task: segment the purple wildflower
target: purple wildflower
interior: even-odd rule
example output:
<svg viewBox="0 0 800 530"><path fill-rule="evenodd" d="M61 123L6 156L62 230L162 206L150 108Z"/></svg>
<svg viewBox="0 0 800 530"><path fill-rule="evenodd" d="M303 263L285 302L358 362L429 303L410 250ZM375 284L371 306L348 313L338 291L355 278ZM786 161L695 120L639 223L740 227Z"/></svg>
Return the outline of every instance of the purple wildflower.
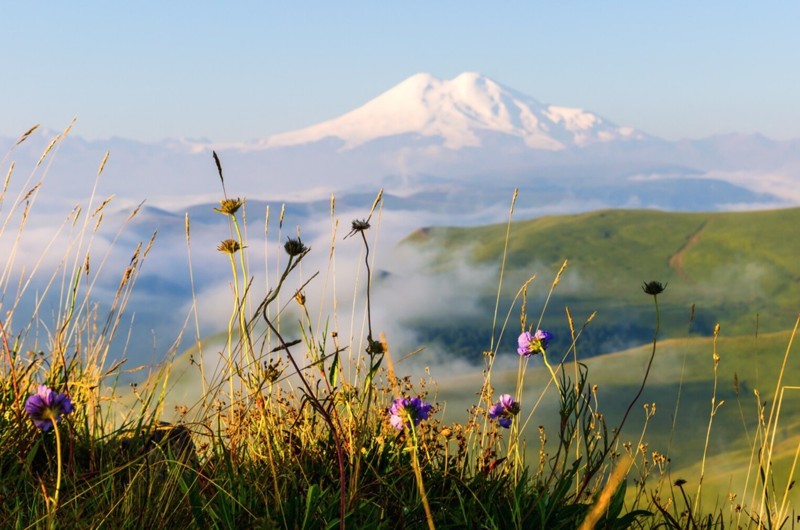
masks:
<svg viewBox="0 0 800 530"><path fill-rule="evenodd" d="M427 419L431 410L432 405L423 401L421 398L406 398L396 398L391 406L388 410L390 414L390 423L395 429L402 430L407 420L413 423L413 425L417 425L423 420Z"/></svg>
<svg viewBox="0 0 800 530"><path fill-rule="evenodd" d="M26 401L25 408L29 416L37 427L43 431L49 430L53 425L53 421L58 422L62 421L62 416L69 414L74 410L73 404L68 396L63 393L58 393L43 384L39 385L37 393L30 396Z"/></svg>
<svg viewBox="0 0 800 530"><path fill-rule="evenodd" d="M510 394L502 394L497 403L493 404L489 409L489 419L497 419L499 425L505 428L510 428L513 418L520 410L520 403L514 400Z"/></svg>
<svg viewBox="0 0 800 530"><path fill-rule="evenodd" d="M527 331L522 333L518 339L518 354L527 358L533 354L544 353L547 347L549 342L553 337L551 332L539 329L533 334Z"/></svg>

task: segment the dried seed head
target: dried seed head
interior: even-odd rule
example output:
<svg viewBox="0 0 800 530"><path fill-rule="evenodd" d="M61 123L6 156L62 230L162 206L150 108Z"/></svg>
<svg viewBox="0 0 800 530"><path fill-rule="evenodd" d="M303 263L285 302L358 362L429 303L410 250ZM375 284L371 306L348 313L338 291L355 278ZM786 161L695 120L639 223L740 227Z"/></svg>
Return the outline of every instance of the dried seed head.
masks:
<svg viewBox="0 0 800 530"><path fill-rule="evenodd" d="M357 219L352 221L351 226L351 230L345 237L345 239L357 233L362 233L366 230L370 228L369 220L367 219L359 220Z"/></svg>
<svg viewBox="0 0 800 530"><path fill-rule="evenodd" d="M236 241L232 239L228 239L221 242L217 248L218 251L227 253L231 255L238 251L242 248L240 244Z"/></svg>
<svg viewBox="0 0 800 530"><path fill-rule="evenodd" d="M370 228L370 224L369 224L368 220L359 220L357 219L352 221L351 227L353 232L358 232L366 230Z"/></svg>
<svg viewBox="0 0 800 530"><path fill-rule="evenodd" d="M667 285L657 281L651 281L649 282L643 282L642 288L645 293L649 295L655 296L663 292Z"/></svg>
<svg viewBox="0 0 800 530"><path fill-rule="evenodd" d="M295 239L293 238L289 238L283 247L289 256L294 257L304 253L309 250L302 242L299 237Z"/></svg>
<svg viewBox="0 0 800 530"><path fill-rule="evenodd" d="M233 216L239 209L242 206L243 202L240 198L232 199L227 198L220 201L220 208L214 208L214 210L220 213Z"/></svg>
<svg viewBox="0 0 800 530"><path fill-rule="evenodd" d="M268 383L273 383L281 376L282 370L280 366L280 362L274 362L266 363L265 361L265 371L264 375L265 379Z"/></svg>
<svg viewBox="0 0 800 530"><path fill-rule="evenodd" d="M368 338L369 343L366 350L368 354L373 355L377 355L385 353L385 349L384 345L381 341L377 341Z"/></svg>
<svg viewBox="0 0 800 530"><path fill-rule="evenodd" d="M305 294L301 291L297 291L295 294L294 298L297 303L301 306L305 306L306 298Z"/></svg>

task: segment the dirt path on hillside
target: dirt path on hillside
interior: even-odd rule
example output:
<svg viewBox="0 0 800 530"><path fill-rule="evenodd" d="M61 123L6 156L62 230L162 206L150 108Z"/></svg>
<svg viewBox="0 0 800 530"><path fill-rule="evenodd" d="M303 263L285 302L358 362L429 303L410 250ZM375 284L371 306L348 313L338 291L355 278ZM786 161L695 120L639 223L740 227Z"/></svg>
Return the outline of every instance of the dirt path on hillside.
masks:
<svg viewBox="0 0 800 530"><path fill-rule="evenodd" d="M668 262L669 267L673 269L680 278L687 279L683 265L683 259L686 252L700 242L702 233L706 226L708 221L704 220L696 230L690 235L682 246L673 254L669 257Z"/></svg>

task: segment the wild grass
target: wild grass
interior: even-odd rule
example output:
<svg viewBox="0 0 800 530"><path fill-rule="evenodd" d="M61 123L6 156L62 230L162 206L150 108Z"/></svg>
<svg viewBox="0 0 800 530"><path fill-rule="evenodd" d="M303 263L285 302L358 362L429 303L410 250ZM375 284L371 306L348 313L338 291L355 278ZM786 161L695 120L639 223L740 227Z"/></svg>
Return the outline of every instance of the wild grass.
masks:
<svg viewBox="0 0 800 530"><path fill-rule="evenodd" d="M266 211L264 273L249 250L247 199L227 196L222 160L213 154L223 193L217 211L230 224L218 247L230 264L229 318L215 330L201 330L196 308L176 335L193 334L188 376L199 396L184 404L170 397L175 378L175 351L163 352L167 361L128 392L118 386L124 363L107 366L111 349L118 343L127 302L156 236L135 247L106 315L100 315L94 289L110 250L94 246L110 199L91 197L72 211L56 237L69 240L29 314L21 309L53 243L47 245L31 270L16 264L28 217L33 213L52 156L68 130L50 144L16 196L5 196L18 169L10 162L2 200L5 215L0 236L8 255L2 277L2 371L0 375L0 528L482 528L785 528L794 523L791 491L799 450L784 449L798 438L781 432L797 425L786 411L795 387L786 375L797 326L788 334L782 365L764 368L776 384L769 395L758 395L754 418L739 401L740 424L728 430L750 454L744 483L727 504L710 494L707 479L718 462L710 452L712 436L732 404L723 402L717 372L727 361L717 326L711 345L700 346L713 365L712 385L694 386L696 357L683 360L689 370L669 379L662 370L659 302L671 294L657 282L647 282L641 295L654 340L640 355L584 361L578 351L595 316L576 322L567 308L565 348L557 349L543 339L513 351L516 336L539 330L568 265L565 260L542 288L541 279L531 275L512 288L518 293L509 307L501 307L500 294L507 287L506 260L513 250L513 199L502 250L496 257L502 265L491 322L490 346L465 387L448 391L470 399L457 420L446 415L454 406L429 376L417 380L401 372L389 339L373 327L375 250L382 209L381 195L342 231L331 200L331 240L325 272L303 270L310 252L300 234L284 235L282 212L274 228ZM673 423L673 436L703 439L698 469L682 468L680 477L672 469L669 439L660 449L647 443L659 396L648 392L653 380L677 416L681 399L694 392L706 393L706 410L689 422ZM36 428L23 405L40 383L68 395L75 409L45 432ZM339 328L336 259L338 252L359 252L350 316L364 325ZM611 371L619 359L637 380L605 390L594 383L595 372ZM505 355L518 356L517 370L504 374L494 362ZM673 363L690 346L666 342ZM187 254L192 255L192 222L187 213L185 231ZM39 301L56 299L51 319ZM31 133L24 134L2 164Z"/></svg>

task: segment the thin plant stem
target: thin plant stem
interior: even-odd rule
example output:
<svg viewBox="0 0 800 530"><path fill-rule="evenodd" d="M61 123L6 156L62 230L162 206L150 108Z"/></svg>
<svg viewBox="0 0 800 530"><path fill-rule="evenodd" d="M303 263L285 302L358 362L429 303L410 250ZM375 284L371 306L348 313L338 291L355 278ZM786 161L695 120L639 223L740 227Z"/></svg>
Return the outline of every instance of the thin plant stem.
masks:
<svg viewBox="0 0 800 530"><path fill-rule="evenodd" d="M427 523L429 530L435 530L432 513L426 492L418 458L418 441L415 427L413 421L409 421L408 429L411 435L409 439L411 446L412 466L417 484L418 489L425 514Z"/></svg>
<svg viewBox="0 0 800 530"><path fill-rule="evenodd" d="M787 504L790 489L794 486L794 482L793 477L797 468L798 460L800 457L800 445L799 443L795 451L793 462L786 480L786 486L783 495L782 501L776 517L777 522L783 521L787 516L788 509ZM789 387L784 387L784 390L800 390L800 387L794 386ZM783 401L783 391L780 399Z"/></svg>
<svg viewBox="0 0 800 530"><path fill-rule="evenodd" d="M656 325L653 337L653 345L650 357L640 386L636 394L629 404L609 443L606 444L602 457L598 462L603 463L606 457L613 449L620 435L628 417L634 405L638 401L642 394L646 385L656 352L658 335L660 331L660 312L658 302L658 294L653 294L656 316ZM578 499L587 488L592 477L597 470L588 470L578 494Z"/></svg>
<svg viewBox="0 0 800 530"><path fill-rule="evenodd" d="M720 356L717 352L717 342L720 329L719 323L714 327L713 342L713 360L714 364L713 371L713 382L711 402L711 409L709 418L701 463L700 473L698 487L693 506L693 511L697 513L700 503L701 493L705 472L705 468L713 420L719 408L725 401L716 402L716 398L718 383L718 368L720 360Z"/></svg>
<svg viewBox="0 0 800 530"><path fill-rule="evenodd" d="M266 323L280 343L306 390L306 396L315 409L323 418L328 425L334 442L339 470L340 496L340 529L345 529L346 497L346 478L344 458L344 451L342 447L339 432L334 423L330 413L323 407L300 367L297 363L288 345L281 334L272 322L267 316L267 305L264 305L262 315ZM287 269L291 266L291 257Z"/></svg>
<svg viewBox="0 0 800 530"><path fill-rule="evenodd" d="M235 260L231 252L229 256L233 277L234 305L232 313L228 323L227 342L227 353L229 390L230 394L229 399L231 400L230 417L231 424L233 424L235 411L233 404L235 398L234 389L235 362L233 354L233 326L237 316L237 312L240 312L239 305L239 290L238 277Z"/></svg>
<svg viewBox="0 0 800 530"><path fill-rule="evenodd" d="M492 330L490 346L490 351L494 350L497 319L503 282L508 252L513 214L516 201L518 197L518 188L515 188L512 198L508 216L508 220L506 226L506 234L504 242L504 249L502 254L502 258L499 279L492 325Z"/></svg>
<svg viewBox="0 0 800 530"><path fill-rule="evenodd" d="M187 251L189 280L191 290L192 306L192 312L194 320L195 332L195 344L198 354L197 363L200 371L202 398L205 402L207 395L207 384L205 372L205 366L202 341L200 335L200 329L197 299L192 261L190 227L190 218L188 212L185 215L185 234Z"/></svg>
<svg viewBox="0 0 800 530"><path fill-rule="evenodd" d="M48 521L50 529L55 528L55 517L58 509L61 483L62 473L62 459L60 435L55 417L51 417L50 419L53 425L56 440L57 464L57 473L54 496L48 500L49 507L48 514Z"/></svg>
<svg viewBox="0 0 800 530"><path fill-rule="evenodd" d="M765 431L765 435L769 440L761 451L761 458L760 465L765 477L770 475L771 471L775 439L777 431L776 406L782 383L789 355L800 324L800 315L798 315L788 343L776 384L773 401L770 412ZM767 489L767 481L764 479L759 504L759 521L763 519L766 507Z"/></svg>

